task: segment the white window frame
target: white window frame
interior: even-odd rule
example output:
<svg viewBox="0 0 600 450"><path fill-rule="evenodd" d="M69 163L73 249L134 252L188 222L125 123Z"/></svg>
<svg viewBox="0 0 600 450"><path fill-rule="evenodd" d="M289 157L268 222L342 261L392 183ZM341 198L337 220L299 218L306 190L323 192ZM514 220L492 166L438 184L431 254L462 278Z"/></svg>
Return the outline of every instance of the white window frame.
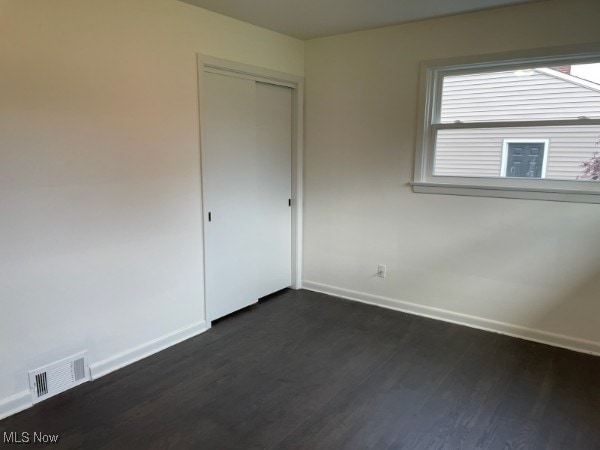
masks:
<svg viewBox="0 0 600 450"><path fill-rule="evenodd" d="M544 157L542 162L541 179L546 179L547 166L549 157L549 146L550 140L548 139L534 138L528 139L530 138L507 138L503 140L502 154L501 171L500 175L502 178L506 178L507 167L508 159L508 154L509 144L517 143L528 144L542 144L544 147ZM509 178L516 178L514 177L508 177Z"/></svg>
<svg viewBox="0 0 600 450"><path fill-rule="evenodd" d="M493 177L459 177L434 175L435 143L438 131L442 130L492 128L518 128L558 126L600 125L600 119L581 118L577 119L553 120L470 122L441 123L441 99L444 76L498 71L517 70L565 65L585 64L600 61L600 43L532 50L471 57L453 58L422 62L421 67L421 82L414 179L411 184L415 193L423 193L512 198L591 203L600 203L600 183L596 181L579 181Z"/></svg>

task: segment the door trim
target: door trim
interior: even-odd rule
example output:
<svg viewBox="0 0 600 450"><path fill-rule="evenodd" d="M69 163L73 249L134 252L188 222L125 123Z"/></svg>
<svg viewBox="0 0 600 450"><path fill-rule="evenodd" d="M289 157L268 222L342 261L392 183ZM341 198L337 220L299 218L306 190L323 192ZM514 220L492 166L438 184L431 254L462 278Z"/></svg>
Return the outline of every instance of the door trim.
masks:
<svg viewBox="0 0 600 450"><path fill-rule="evenodd" d="M302 288L303 236L303 162L304 144L303 140L304 132L304 78L294 75L201 54L197 54L198 80L199 117L200 133L199 137L200 147L200 164L203 218L202 222L204 303L206 316L206 299L205 266L206 262L204 229L206 220L202 171L202 118L203 78L205 72L214 73L242 78L287 87L292 89L292 165L291 169L292 183L291 189L292 195L291 209L292 237L292 273L291 288L296 289Z"/></svg>

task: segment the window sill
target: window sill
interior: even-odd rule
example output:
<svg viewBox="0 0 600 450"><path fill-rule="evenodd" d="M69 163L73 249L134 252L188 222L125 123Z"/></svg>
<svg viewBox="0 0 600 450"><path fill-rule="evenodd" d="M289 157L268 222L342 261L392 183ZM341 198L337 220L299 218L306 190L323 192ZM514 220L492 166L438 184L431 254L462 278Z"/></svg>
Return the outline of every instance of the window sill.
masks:
<svg viewBox="0 0 600 450"><path fill-rule="evenodd" d="M467 185L443 183L423 182L413 182L411 185L415 193L486 197L517 199L552 201L582 203L592 203L596 204L600 203L600 191L590 191L563 189L556 189L483 185Z"/></svg>

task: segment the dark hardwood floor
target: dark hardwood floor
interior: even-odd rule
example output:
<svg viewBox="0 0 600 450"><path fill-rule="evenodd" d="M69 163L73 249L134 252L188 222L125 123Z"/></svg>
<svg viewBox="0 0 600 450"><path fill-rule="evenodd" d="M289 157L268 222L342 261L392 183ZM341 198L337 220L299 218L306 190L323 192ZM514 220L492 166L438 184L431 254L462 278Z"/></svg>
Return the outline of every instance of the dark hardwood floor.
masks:
<svg viewBox="0 0 600 450"><path fill-rule="evenodd" d="M431 449L600 449L600 358L486 332L303 291L288 290L220 322L208 332L102 378L83 385L0 422L0 439L3 432L42 432L61 435L58 448L104 448L125 449L152 448L247 449L251 448L346 449L384 448Z"/></svg>

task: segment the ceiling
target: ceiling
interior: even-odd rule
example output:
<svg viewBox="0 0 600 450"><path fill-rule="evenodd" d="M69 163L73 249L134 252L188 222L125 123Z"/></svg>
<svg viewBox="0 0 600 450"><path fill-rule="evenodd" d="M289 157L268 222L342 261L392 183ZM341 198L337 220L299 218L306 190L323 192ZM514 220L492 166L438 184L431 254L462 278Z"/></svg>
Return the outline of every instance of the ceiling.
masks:
<svg viewBox="0 0 600 450"><path fill-rule="evenodd" d="M535 1L540 0L181 0L188 3L259 26L301 39L307 39L326 36L442 16Z"/></svg>

